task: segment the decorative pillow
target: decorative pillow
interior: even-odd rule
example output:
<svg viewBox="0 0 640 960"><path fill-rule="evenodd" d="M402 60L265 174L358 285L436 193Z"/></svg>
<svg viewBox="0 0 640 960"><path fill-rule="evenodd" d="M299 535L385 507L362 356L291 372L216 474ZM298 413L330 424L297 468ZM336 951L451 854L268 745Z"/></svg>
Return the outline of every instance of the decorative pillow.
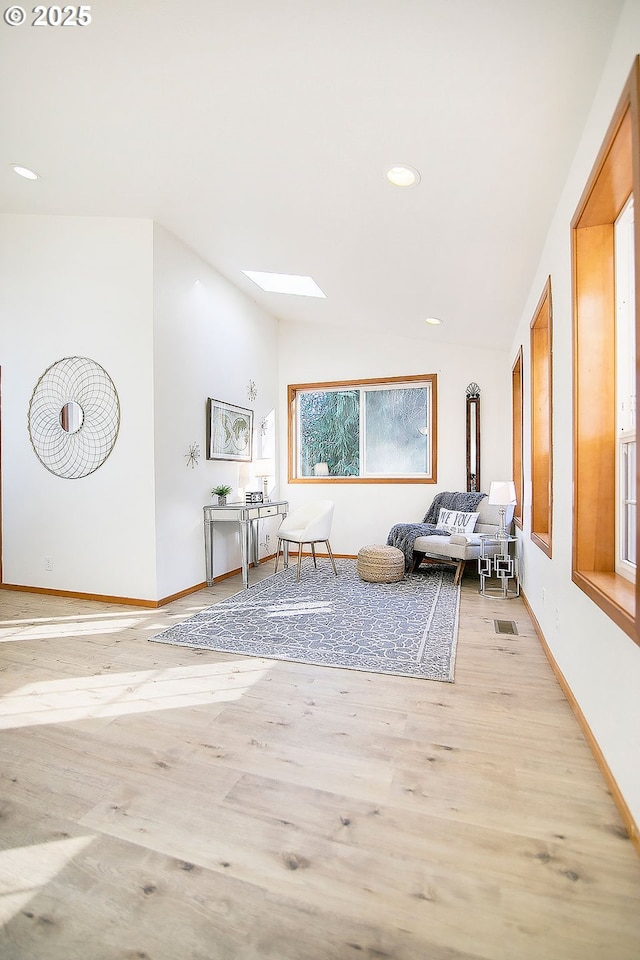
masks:
<svg viewBox="0 0 640 960"><path fill-rule="evenodd" d="M437 524L438 528L444 529L451 533L458 533L463 534L472 533L475 527L479 514L478 512L463 512L452 510L443 509L440 509Z"/></svg>

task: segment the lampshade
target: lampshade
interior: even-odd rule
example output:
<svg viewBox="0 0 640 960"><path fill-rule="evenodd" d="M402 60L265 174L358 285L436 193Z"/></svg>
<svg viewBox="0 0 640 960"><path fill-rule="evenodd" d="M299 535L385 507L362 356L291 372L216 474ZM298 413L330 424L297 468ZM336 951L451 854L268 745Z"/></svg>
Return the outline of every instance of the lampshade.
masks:
<svg viewBox="0 0 640 960"><path fill-rule="evenodd" d="M258 459L253 462L253 470L256 477L265 477L274 475L275 471L274 461L272 459L262 458L263 459Z"/></svg>
<svg viewBox="0 0 640 960"><path fill-rule="evenodd" d="M496 481L491 483L489 497L489 503L493 505L509 505L517 502L515 485L513 481Z"/></svg>

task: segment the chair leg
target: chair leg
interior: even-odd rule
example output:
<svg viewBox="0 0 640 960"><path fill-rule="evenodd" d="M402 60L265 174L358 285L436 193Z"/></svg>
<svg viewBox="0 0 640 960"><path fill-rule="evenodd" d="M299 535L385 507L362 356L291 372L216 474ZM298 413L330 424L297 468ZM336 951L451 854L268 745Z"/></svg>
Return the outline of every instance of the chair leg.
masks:
<svg viewBox="0 0 640 960"><path fill-rule="evenodd" d="M315 549L315 543L311 542L310 546L311 546L312 555L314 564L314 567L317 568L316 556Z"/></svg>
<svg viewBox="0 0 640 960"><path fill-rule="evenodd" d="M281 547L282 541L278 537L276 554L275 561L274 576L276 572L277 574L279 562L279 558Z"/></svg>
<svg viewBox="0 0 640 960"><path fill-rule="evenodd" d="M454 585L458 585L463 575L466 563L466 560L463 559L458 562L454 579Z"/></svg>
<svg viewBox="0 0 640 960"><path fill-rule="evenodd" d="M327 549L333 568L335 575L338 576L338 573L336 565L331 549L330 544L328 539L325 542Z"/></svg>
<svg viewBox="0 0 640 960"><path fill-rule="evenodd" d="M297 574L296 578L298 582L300 579L301 566L302 552L302 542L299 543L297 566Z"/></svg>

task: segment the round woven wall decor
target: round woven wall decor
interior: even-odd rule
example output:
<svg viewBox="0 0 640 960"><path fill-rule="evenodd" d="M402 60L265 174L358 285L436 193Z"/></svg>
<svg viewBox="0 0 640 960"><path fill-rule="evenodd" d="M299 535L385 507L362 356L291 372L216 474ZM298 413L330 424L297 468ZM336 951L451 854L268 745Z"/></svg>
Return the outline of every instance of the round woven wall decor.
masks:
<svg viewBox="0 0 640 960"><path fill-rule="evenodd" d="M91 474L101 466L112 451L119 430L120 414L118 395L111 379L104 369L93 360L81 357L70 357L58 361L45 370L34 388L29 405L28 422L29 434L35 453L45 468L57 476L68 479L77 479Z"/></svg>

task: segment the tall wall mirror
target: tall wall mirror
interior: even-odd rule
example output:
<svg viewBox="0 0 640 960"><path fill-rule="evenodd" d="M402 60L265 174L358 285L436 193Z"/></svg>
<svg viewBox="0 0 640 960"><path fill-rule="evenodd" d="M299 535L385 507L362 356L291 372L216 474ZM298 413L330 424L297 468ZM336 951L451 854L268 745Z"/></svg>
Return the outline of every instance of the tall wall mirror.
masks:
<svg viewBox="0 0 640 960"><path fill-rule="evenodd" d="M471 382L466 389L466 490L472 492L480 492L480 482L480 389L476 382Z"/></svg>

